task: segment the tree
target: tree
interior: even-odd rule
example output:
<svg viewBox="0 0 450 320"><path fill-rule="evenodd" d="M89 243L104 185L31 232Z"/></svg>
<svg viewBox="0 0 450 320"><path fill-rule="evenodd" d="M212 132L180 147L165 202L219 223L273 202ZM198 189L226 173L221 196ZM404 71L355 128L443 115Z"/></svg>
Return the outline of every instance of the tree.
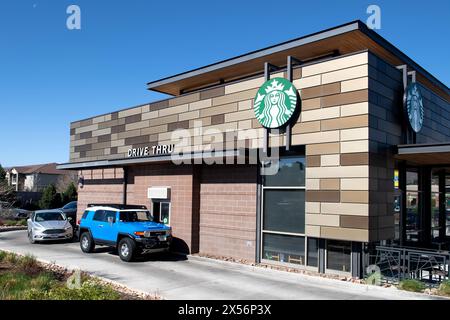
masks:
<svg viewBox="0 0 450 320"><path fill-rule="evenodd" d="M72 181L67 187L63 193L61 195L62 203L65 204L72 201L76 201L77 199L77 190L75 185Z"/></svg>
<svg viewBox="0 0 450 320"><path fill-rule="evenodd" d="M57 192L56 188L54 184L51 184L45 188L42 195L41 199L39 202L39 206L43 209L50 209L59 208L61 205L61 197Z"/></svg>
<svg viewBox="0 0 450 320"><path fill-rule="evenodd" d="M6 172L0 163L0 182L5 182L6 180Z"/></svg>

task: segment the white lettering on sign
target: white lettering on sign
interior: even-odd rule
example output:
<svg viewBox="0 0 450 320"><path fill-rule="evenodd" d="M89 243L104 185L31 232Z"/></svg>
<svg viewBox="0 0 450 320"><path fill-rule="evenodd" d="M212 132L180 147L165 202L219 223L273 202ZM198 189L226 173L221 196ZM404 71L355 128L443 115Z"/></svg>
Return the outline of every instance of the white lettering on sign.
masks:
<svg viewBox="0 0 450 320"><path fill-rule="evenodd" d="M128 157L146 157L152 155L156 155L169 154L173 152L174 150L174 144L170 144L172 145L156 145L151 147L147 147L133 148L129 149L127 153ZM151 152L150 154L150 150L151 148Z"/></svg>

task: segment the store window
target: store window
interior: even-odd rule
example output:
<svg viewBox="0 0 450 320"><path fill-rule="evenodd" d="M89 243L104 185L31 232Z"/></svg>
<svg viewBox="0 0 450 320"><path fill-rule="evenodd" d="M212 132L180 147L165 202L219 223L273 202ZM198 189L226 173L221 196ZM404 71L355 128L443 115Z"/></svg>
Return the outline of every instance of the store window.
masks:
<svg viewBox="0 0 450 320"><path fill-rule="evenodd" d="M351 261L351 242L347 241L327 240L327 245L326 249L327 253L327 269L344 272L351 272L351 267L350 269Z"/></svg>
<svg viewBox="0 0 450 320"><path fill-rule="evenodd" d="M318 267L318 243L318 239L314 238L308 238L307 241L307 265L313 267Z"/></svg>
<svg viewBox="0 0 450 320"><path fill-rule="evenodd" d="M264 230L268 230L280 232L298 233L303 234L305 227L305 194L303 190L266 189L264 192L264 206L263 210L264 214Z"/></svg>
<svg viewBox="0 0 450 320"><path fill-rule="evenodd" d="M274 234L266 233L263 240L264 252L264 258L269 260L288 263L295 264L304 265L305 259L305 237L290 236L278 234Z"/></svg>
<svg viewBox="0 0 450 320"><path fill-rule="evenodd" d="M420 226L419 199L419 192L418 173L413 171L407 171L406 178L406 241L417 242L420 240L420 234L421 230Z"/></svg>
<svg viewBox="0 0 450 320"><path fill-rule="evenodd" d="M170 202L166 201L153 201L153 211L152 209L153 220L167 225L170 225L170 213L171 209Z"/></svg>
<svg viewBox="0 0 450 320"><path fill-rule="evenodd" d="M440 231L440 207L439 178L439 174L433 174L431 180L431 236L433 241L437 241L439 239Z"/></svg>
<svg viewBox="0 0 450 320"><path fill-rule="evenodd" d="M305 265L306 240L304 235L305 231L305 159L303 155L281 157L278 163L279 167L277 174L262 176L263 181L262 200L262 259L301 265Z"/></svg>
<svg viewBox="0 0 450 320"><path fill-rule="evenodd" d="M446 176L445 189L445 235L448 237L450 237L450 176L448 175Z"/></svg>

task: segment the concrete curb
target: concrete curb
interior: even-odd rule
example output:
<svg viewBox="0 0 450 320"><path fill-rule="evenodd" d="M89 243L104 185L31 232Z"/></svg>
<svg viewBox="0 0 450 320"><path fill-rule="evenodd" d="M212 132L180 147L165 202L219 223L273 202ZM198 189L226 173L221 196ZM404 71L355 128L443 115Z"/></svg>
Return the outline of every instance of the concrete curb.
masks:
<svg viewBox="0 0 450 320"><path fill-rule="evenodd" d="M305 274L285 271L283 270L276 270L257 265L253 266L237 262L227 261L211 258L193 255L187 255L188 259L222 264L232 266L237 266L246 268L252 271L258 271L276 274L283 273L283 274L302 279L340 286L346 288L359 288L365 291L370 292L370 291L383 293L389 290L404 297L412 297L424 300L426 298L439 298L445 300L450 300L449 297L422 293L418 293L401 290L396 287L383 287L371 285L357 283L346 281Z"/></svg>
<svg viewBox="0 0 450 320"><path fill-rule="evenodd" d="M9 228L0 228L0 233L3 232L18 231L27 230L27 227L25 226L19 226L15 227L16 226Z"/></svg>

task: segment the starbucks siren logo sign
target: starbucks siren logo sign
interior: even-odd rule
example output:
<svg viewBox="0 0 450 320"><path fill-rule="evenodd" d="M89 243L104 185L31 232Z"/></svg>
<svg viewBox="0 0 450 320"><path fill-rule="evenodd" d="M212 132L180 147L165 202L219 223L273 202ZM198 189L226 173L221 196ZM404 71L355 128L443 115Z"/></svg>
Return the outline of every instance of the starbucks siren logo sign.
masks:
<svg viewBox="0 0 450 320"><path fill-rule="evenodd" d="M273 79L266 81L259 89L254 100L254 110L256 118L263 127L270 128L278 128L287 123L294 113L297 103L297 91L291 82L283 78L273 78Z"/></svg>

